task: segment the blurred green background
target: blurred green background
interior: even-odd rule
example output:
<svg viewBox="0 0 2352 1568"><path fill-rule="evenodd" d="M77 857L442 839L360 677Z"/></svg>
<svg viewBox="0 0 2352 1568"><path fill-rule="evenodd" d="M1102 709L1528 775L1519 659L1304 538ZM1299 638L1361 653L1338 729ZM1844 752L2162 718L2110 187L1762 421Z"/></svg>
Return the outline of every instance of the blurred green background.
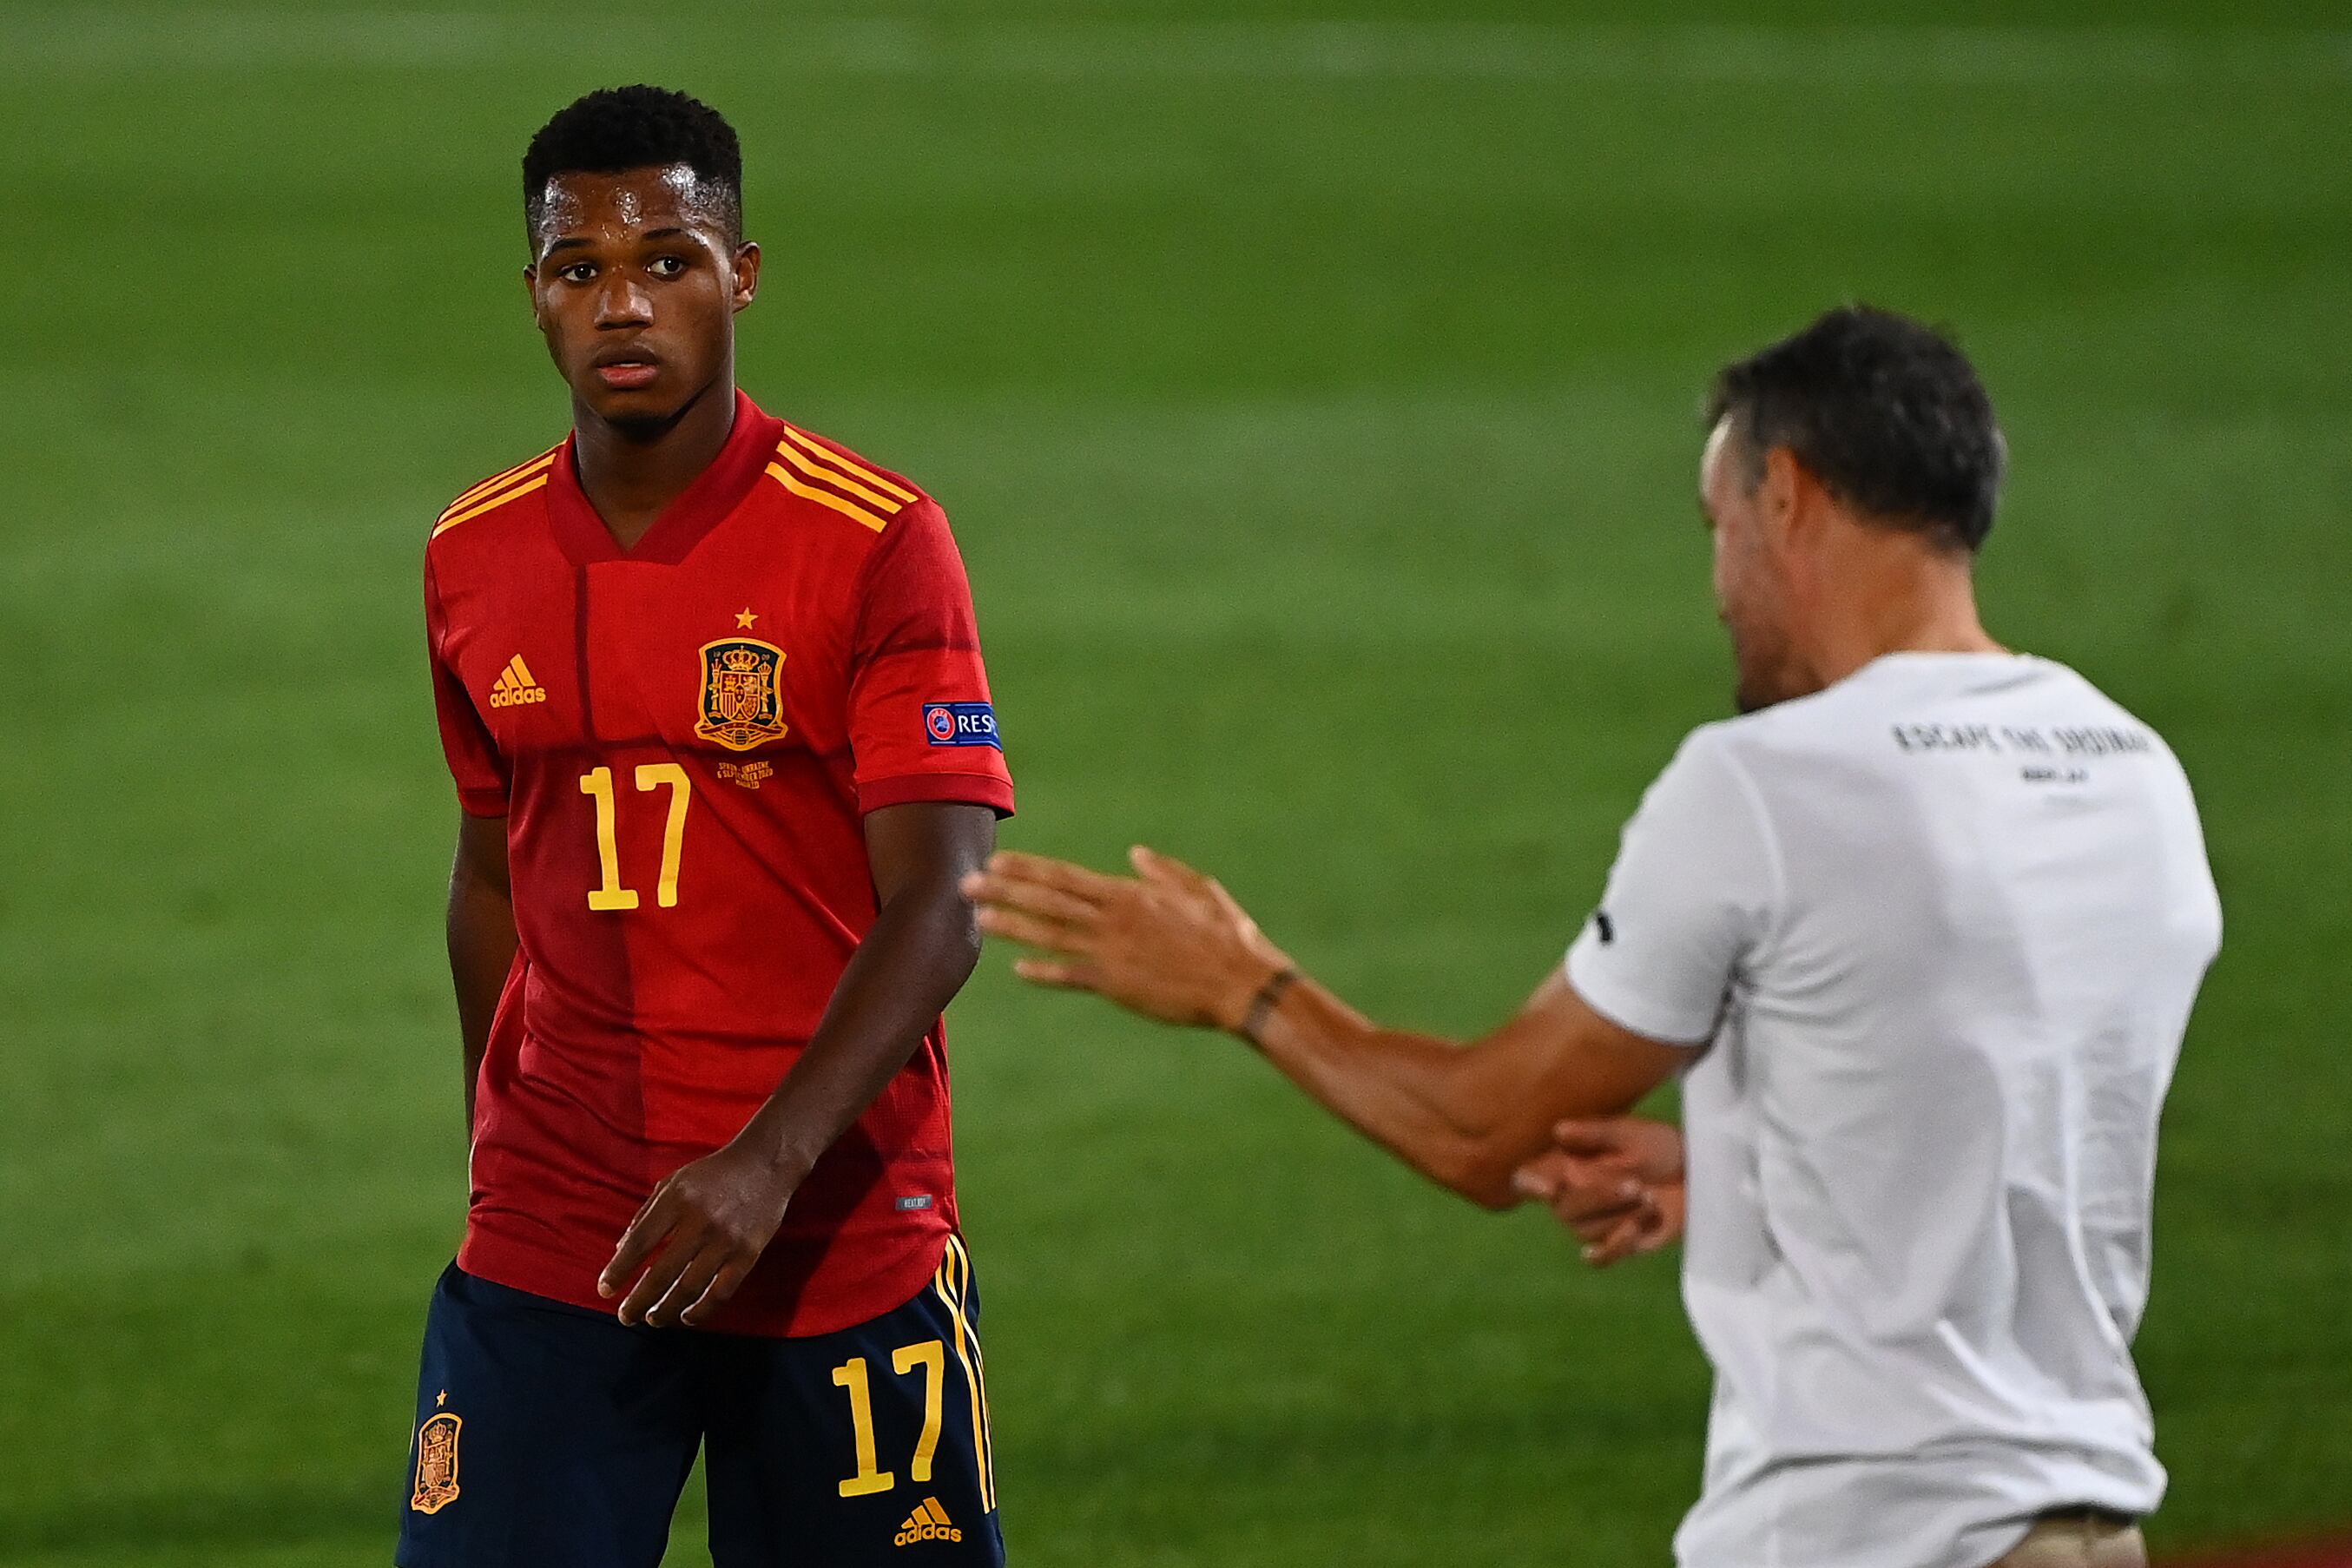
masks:
<svg viewBox="0 0 2352 1568"><path fill-rule="evenodd" d="M464 1156L438 905L457 812L435 742L419 626L420 550L444 500L559 437L566 410L523 312L517 159L539 121L585 88L647 79L705 95L741 128L767 290L745 323L744 381L771 407L918 477L949 505L970 563L1024 807L1007 841L1105 862L1142 838L1213 868L1307 963L1383 1017L1469 1032L1517 1004L1583 919L1639 788L1729 687L1693 501L1698 391L1714 365L1853 297L1956 324L2004 411L2016 477L1983 572L1995 631L2080 668L2170 735L2200 786L2230 921L2168 1118L2155 1302L2139 1348L2177 1486L2156 1531L2167 1552L2320 1528L2352 1517L2352 1164L2344 1157L2351 850L2352 33L2338 3L1986 5L1748 5L1624 7L1349 0L957 4L796 12L719 5L450 11L0 6L0 118L11 263L0 576L0 1562L58 1568L388 1562L424 1301L459 1231ZM1014 988L994 952L953 1016L965 1210L984 1280L1006 1532L1024 1564L1654 1564L1696 1489L1706 1383L1664 1258L1593 1278L1540 1216L1481 1217L1353 1142L1234 1048ZM708 1562L691 1498L670 1561Z"/></svg>

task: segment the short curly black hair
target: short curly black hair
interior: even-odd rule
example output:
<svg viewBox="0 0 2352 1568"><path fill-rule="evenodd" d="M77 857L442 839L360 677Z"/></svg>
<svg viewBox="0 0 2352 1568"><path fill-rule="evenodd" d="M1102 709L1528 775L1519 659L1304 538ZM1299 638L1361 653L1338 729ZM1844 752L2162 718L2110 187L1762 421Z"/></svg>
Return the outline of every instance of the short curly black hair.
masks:
<svg viewBox="0 0 2352 1568"><path fill-rule="evenodd" d="M566 173L614 174L635 169L685 164L723 205L723 216L732 239L741 236L741 154L737 132L719 111L682 92L641 84L591 91L559 111L531 138L522 163L526 226L534 237L545 210L549 179Z"/></svg>
<svg viewBox="0 0 2352 1568"><path fill-rule="evenodd" d="M1832 493L1875 521L1919 531L1951 548L1973 552L1992 529L2007 453L1989 395L1969 360L1949 338L1902 314L1854 304L1829 310L1800 332L1719 372L1706 408L1709 428L1728 417L1744 443L1751 477L1760 478L1763 457L1772 447L1787 447Z"/></svg>

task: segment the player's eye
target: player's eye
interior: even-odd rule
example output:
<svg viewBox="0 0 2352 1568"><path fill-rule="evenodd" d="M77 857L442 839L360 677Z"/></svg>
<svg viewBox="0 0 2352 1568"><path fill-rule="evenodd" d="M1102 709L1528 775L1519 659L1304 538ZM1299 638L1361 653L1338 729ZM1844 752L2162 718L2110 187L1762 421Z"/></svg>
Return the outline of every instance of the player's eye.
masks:
<svg viewBox="0 0 2352 1568"><path fill-rule="evenodd" d="M687 269L688 265L684 258L675 256L665 256L655 258L650 265L650 270L657 277L665 279L674 279L682 275Z"/></svg>
<svg viewBox="0 0 2352 1568"><path fill-rule="evenodd" d="M575 283L583 283L593 278L594 268L592 263L577 262L561 268L557 276L564 281Z"/></svg>

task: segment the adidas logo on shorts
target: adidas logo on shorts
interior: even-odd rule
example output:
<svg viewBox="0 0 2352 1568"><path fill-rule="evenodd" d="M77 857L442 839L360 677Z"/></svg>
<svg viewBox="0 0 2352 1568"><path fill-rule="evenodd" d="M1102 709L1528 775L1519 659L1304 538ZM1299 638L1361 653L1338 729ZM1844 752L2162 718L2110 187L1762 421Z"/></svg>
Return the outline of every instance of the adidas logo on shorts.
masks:
<svg viewBox="0 0 2352 1568"><path fill-rule="evenodd" d="M904 1522L895 1540L895 1544L901 1547L929 1541L961 1542L964 1533L950 1523L944 1509L935 1497L927 1499Z"/></svg>

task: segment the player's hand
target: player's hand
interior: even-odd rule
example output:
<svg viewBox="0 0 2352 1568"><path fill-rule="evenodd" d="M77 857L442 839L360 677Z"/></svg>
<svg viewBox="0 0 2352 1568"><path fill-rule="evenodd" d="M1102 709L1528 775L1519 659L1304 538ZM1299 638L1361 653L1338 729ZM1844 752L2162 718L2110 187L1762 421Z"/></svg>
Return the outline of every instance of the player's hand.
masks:
<svg viewBox="0 0 2352 1568"><path fill-rule="evenodd" d="M1290 963L1217 881L1180 862L1139 847L1129 852L1136 878L1108 876L1063 860L1010 851L998 853L961 888L978 906L982 929L1039 950L1015 963L1015 973L1037 984L1090 990L1139 1013L1169 1023L1234 1029L1240 1026L1260 987Z"/></svg>
<svg viewBox="0 0 2352 1568"><path fill-rule="evenodd" d="M1681 1237L1686 1211L1683 1138L1678 1128L1640 1117L1562 1121L1554 1129L1555 1147L1532 1159L1515 1174L1513 1185L1522 1195L1545 1203L1585 1244L1582 1257L1594 1267L1605 1267L1629 1257L1657 1250Z"/></svg>
<svg viewBox="0 0 2352 1568"><path fill-rule="evenodd" d="M626 1230L598 1283L599 1295L609 1300L628 1288L617 1311L623 1324L697 1327L707 1321L739 1287L777 1230L797 1182L759 1151L740 1143L731 1143L677 1170L657 1186Z"/></svg>

